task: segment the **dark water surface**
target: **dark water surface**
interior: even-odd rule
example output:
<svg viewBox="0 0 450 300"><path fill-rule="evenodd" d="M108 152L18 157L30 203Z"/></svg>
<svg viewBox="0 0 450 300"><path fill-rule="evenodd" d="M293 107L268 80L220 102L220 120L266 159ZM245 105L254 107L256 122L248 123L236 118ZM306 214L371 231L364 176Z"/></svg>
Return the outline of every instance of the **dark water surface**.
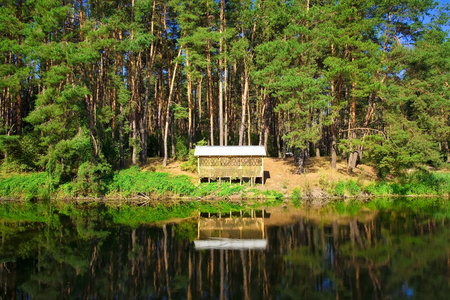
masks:
<svg viewBox="0 0 450 300"><path fill-rule="evenodd" d="M450 230L448 205L428 206L424 209L397 203L383 209L360 209L356 211L329 209L312 210L276 207L255 210L213 213L205 212L194 218L170 223L133 223L132 227L120 224L124 219L124 211L105 207L57 208L3 205L0 217L1 235L0 258L0 299L450 299ZM129 209L125 213L136 219ZM408 203L413 200L394 200Z"/></svg>

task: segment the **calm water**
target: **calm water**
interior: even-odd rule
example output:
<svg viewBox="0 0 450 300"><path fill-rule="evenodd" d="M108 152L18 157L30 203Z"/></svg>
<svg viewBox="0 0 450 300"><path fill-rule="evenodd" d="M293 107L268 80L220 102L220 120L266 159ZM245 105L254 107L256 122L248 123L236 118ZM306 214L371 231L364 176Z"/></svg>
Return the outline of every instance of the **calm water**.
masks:
<svg viewBox="0 0 450 300"><path fill-rule="evenodd" d="M336 213L329 209L311 210L276 207L257 211L249 210L239 211L216 214L203 213L198 217L175 223L121 225L125 217L123 212L104 207L70 208L2 207L0 259L0 299L450 299L450 233L448 205L423 209L397 203L394 208L363 210L349 214Z"/></svg>

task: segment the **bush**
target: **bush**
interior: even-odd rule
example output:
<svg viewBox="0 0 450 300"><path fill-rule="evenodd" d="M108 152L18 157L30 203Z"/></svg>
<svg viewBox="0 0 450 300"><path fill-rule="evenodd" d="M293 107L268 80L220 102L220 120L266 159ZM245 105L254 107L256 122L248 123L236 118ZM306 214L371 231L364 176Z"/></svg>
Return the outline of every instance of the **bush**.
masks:
<svg viewBox="0 0 450 300"><path fill-rule="evenodd" d="M185 160L187 159L190 152L188 148L185 144L180 136L176 136L175 145L175 156L174 158L178 160Z"/></svg>
<svg viewBox="0 0 450 300"><path fill-rule="evenodd" d="M36 170L38 170L39 153L40 147L38 143L36 143L36 139L29 135L24 135L23 137L15 136L10 136L2 135L0 138L0 152L4 153L6 157L1 166L1 170L8 172L26 172Z"/></svg>
<svg viewBox="0 0 450 300"><path fill-rule="evenodd" d="M73 187L74 192L85 196L90 195L98 196L104 194L105 188L103 178L111 172L111 167L108 165L99 163L95 164L90 162L85 162L79 167L76 179L71 183Z"/></svg>
<svg viewBox="0 0 450 300"><path fill-rule="evenodd" d="M364 188L365 191L373 195L379 196L386 195L445 195L450 193L450 174L446 173L426 172L420 171L409 175L402 177L396 182L390 182L390 183L383 181L370 184Z"/></svg>
<svg viewBox="0 0 450 300"><path fill-rule="evenodd" d="M363 190L372 195L381 196L385 195L383 196L391 195L393 194L393 190L392 186L385 182L386 181L381 181L381 182L374 183L376 182L371 183L364 188L365 189Z"/></svg>
<svg viewBox="0 0 450 300"><path fill-rule="evenodd" d="M337 196L342 197L346 195L351 196L357 196L361 193L361 189L357 182L356 183L353 179L348 181L339 181L336 185L334 191L334 195Z"/></svg>
<svg viewBox="0 0 450 300"><path fill-rule="evenodd" d="M338 196L343 197L345 194L345 181L341 181L337 183L335 189L335 195Z"/></svg>
<svg viewBox="0 0 450 300"><path fill-rule="evenodd" d="M191 172L196 172L197 170L197 158L194 156L195 148L189 151L188 160L180 166L181 170ZM202 140L196 143L196 145L201 146L206 145L207 143L203 138Z"/></svg>
<svg viewBox="0 0 450 300"><path fill-rule="evenodd" d="M356 196L360 194L361 193L361 189L359 185L353 180L349 180L346 184L346 189L351 196Z"/></svg>
<svg viewBox="0 0 450 300"><path fill-rule="evenodd" d="M300 205L302 196L301 194L301 190L299 188L295 188L292 193L291 197L291 201L294 206L296 206Z"/></svg>

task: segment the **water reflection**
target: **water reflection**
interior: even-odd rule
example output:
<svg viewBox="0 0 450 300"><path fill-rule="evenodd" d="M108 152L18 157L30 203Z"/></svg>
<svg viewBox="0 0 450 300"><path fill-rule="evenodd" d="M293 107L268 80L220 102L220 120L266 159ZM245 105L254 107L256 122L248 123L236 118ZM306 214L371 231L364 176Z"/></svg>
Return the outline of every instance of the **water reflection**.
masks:
<svg viewBox="0 0 450 300"><path fill-rule="evenodd" d="M225 220L216 222L208 232L207 218L197 218L176 224L154 225L143 225L133 228L116 224L117 213L106 208L100 208L87 211L57 212L49 213L46 219L32 222L2 220L0 224L1 239L0 256L0 298L5 299L246 299L326 299L330 298L373 299L446 299L450 293L450 229L447 217L439 217L439 213L427 215L405 209L396 209L345 216L318 212L271 210L270 218L261 218L263 223L249 222L249 228L255 227L250 236L267 242L264 250L242 247L237 250L226 248L200 250L195 243L206 237L219 235L233 237L236 232L228 234ZM232 216L236 225L243 220Z"/></svg>
<svg viewBox="0 0 450 300"><path fill-rule="evenodd" d="M245 249L252 250L265 250L267 246L267 241L265 237L264 218L271 215L265 214L263 210L257 211L251 210L249 215L243 214L242 211L238 212L220 213L213 214L209 213L200 213L198 223L198 233L197 240L194 241L195 249L200 250L214 249L231 250L241 250Z"/></svg>

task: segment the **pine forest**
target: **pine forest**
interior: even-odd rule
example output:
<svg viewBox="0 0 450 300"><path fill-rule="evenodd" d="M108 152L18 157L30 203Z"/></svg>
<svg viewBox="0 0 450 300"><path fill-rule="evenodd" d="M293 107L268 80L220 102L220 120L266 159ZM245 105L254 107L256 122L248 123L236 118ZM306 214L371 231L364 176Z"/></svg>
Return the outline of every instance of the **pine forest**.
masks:
<svg viewBox="0 0 450 300"><path fill-rule="evenodd" d="M2 171L45 172L51 175L54 184L63 184L74 179L103 176L132 165L145 165L147 157L161 157L165 166L168 159L185 159L197 143L208 145L263 145L270 157L294 156L301 174L305 158L327 155L331 168L336 168L336 159L345 159L350 170L362 161L375 167L381 177L412 169L444 167L450 161L450 73L449 6L430 0L254 0L250 1L236 0L2 0L0 7L0 153Z"/></svg>

